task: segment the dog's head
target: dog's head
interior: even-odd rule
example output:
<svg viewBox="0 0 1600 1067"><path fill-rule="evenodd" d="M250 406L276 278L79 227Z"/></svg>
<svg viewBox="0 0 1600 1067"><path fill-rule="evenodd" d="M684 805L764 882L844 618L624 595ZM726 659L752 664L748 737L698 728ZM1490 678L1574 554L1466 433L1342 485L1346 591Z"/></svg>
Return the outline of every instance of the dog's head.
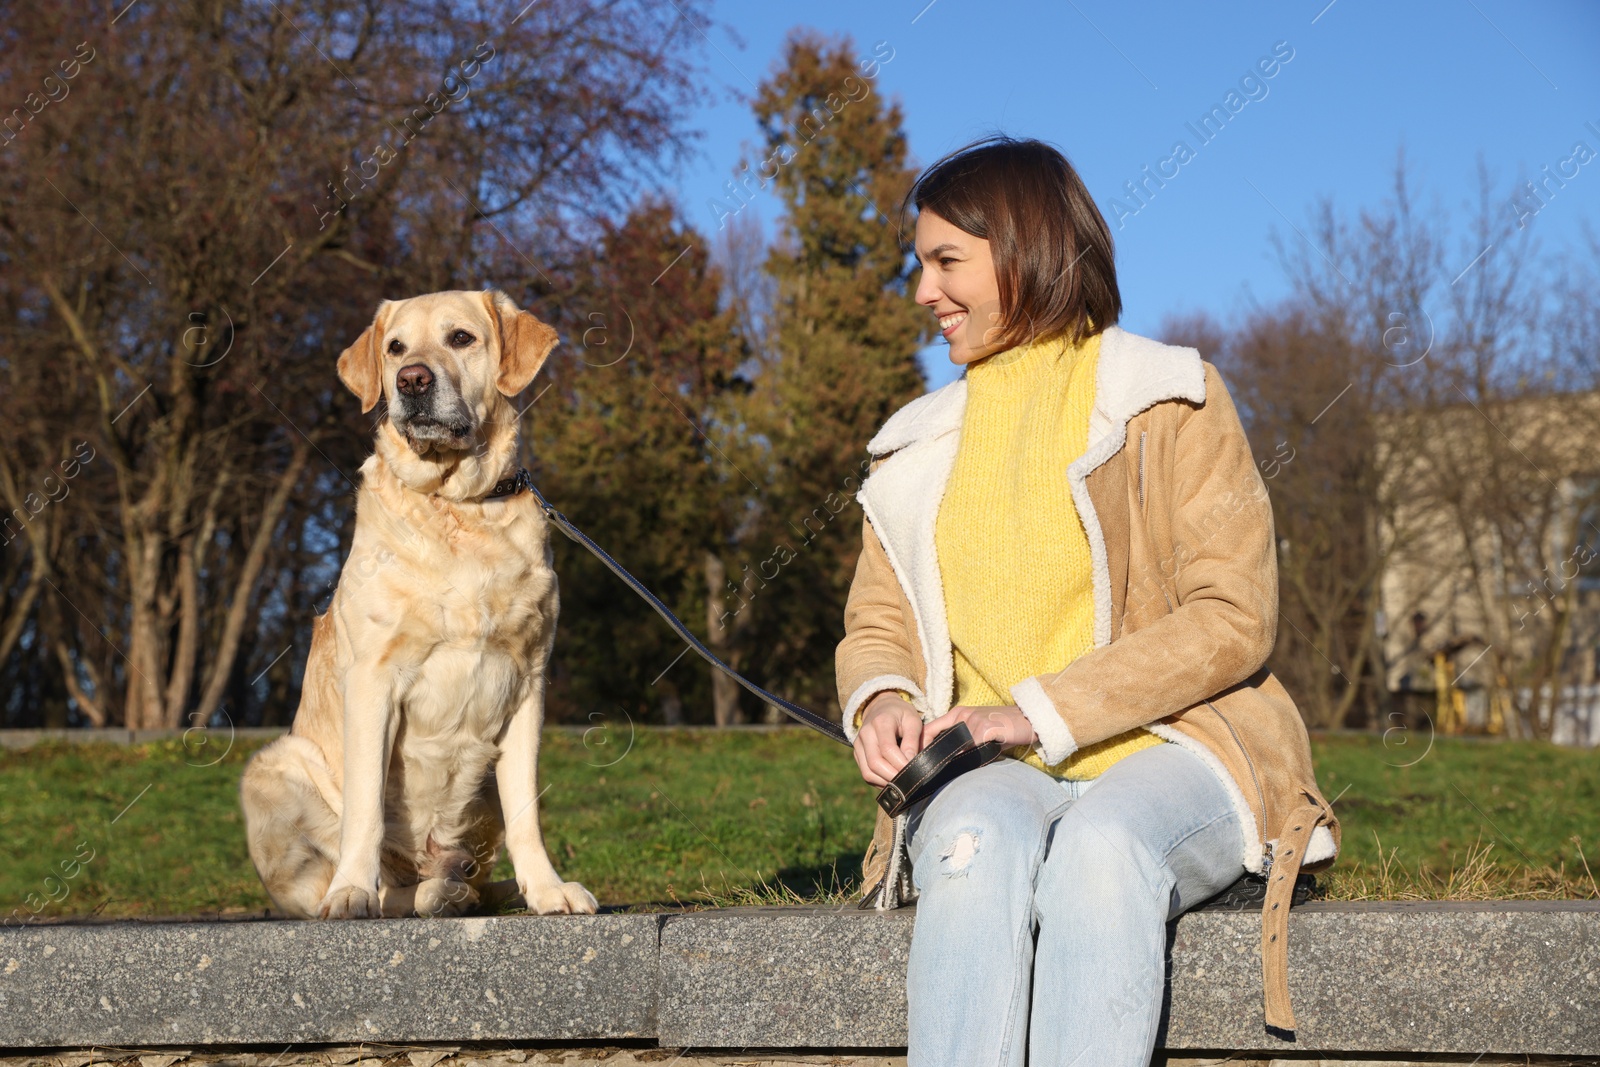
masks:
<svg viewBox="0 0 1600 1067"><path fill-rule="evenodd" d="M338 359L338 374L346 386L361 399L363 413L384 400L389 423L418 457L433 454L442 459L483 450L485 429L505 405L504 397L514 396L530 383L557 342L556 330L516 306L502 291L444 291L397 301L383 301L372 323Z"/></svg>

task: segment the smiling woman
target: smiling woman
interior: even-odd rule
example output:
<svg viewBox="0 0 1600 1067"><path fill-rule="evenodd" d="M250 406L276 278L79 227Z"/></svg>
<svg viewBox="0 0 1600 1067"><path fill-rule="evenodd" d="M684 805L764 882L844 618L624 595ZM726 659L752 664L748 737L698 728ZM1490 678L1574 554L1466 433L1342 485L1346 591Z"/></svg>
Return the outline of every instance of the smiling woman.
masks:
<svg viewBox="0 0 1600 1067"><path fill-rule="evenodd" d="M949 341L951 362L964 365L1000 350L1059 333L1077 338L1115 324L1121 312L1110 231L1078 173L1060 153L1041 143L995 139L966 149L922 174L907 197L917 207L916 246L923 273L915 298L938 316L940 333Z"/></svg>
<svg viewBox="0 0 1600 1067"><path fill-rule="evenodd" d="M1293 1029L1286 982L1286 915L1299 866L1325 867L1338 851L1337 823L1316 785L1306 733L1293 701L1263 666L1275 637L1277 584L1271 506L1223 382L1196 350L1159 344L1116 327L1121 308L1109 229L1068 160L1043 142L993 138L946 157L915 183L918 302L932 311L964 376L898 410L867 445L875 460L859 495L867 522L836 661L839 701L863 779L882 786L944 730L963 722L978 742L1001 741L1014 757L965 773L878 830L863 868L870 901L883 908L918 899L907 977L909 1064L1025 1062L1145 1065L1154 1047L1163 996L1165 923L1241 880L1273 868L1264 914L1265 1017L1270 1028ZM1160 597L1127 597L1153 584Z"/></svg>

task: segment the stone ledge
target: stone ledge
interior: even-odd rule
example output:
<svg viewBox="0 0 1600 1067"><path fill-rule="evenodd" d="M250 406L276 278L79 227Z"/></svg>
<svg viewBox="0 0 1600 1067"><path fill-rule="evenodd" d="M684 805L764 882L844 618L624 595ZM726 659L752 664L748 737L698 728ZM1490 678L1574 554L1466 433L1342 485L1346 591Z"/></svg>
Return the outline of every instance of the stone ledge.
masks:
<svg viewBox="0 0 1600 1067"><path fill-rule="evenodd" d="M211 922L136 922L19 926L0 930L0 1048L84 1045L225 1045L365 1041L406 1042L541 1038L555 1040L654 1037L659 919L651 914L547 917L524 916L319 922L283 920Z"/></svg>
<svg viewBox="0 0 1600 1067"><path fill-rule="evenodd" d="M1600 1053L1600 901L1308 905L1291 914L1291 992L1299 1026L1293 1045L1266 1034L1260 1020L1259 916L1252 913L1202 912L1183 916L1170 938L1172 964L1164 1047L1174 1049L1293 1050L1590 1055ZM861 915L777 910L691 914L666 920L661 941L660 1039L664 1044L771 1047L885 1047L905 1043L903 975L911 927L911 914Z"/></svg>
<svg viewBox="0 0 1600 1067"><path fill-rule="evenodd" d="M772 908L641 915L380 920L338 923L280 921L67 923L0 928L0 1049L104 1045L214 1046L324 1042L577 1041L642 1038L675 1048L892 1049L904 1045L904 971L914 914ZM1259 920L1254 913L1203 912L1187 915L1172 928L1170 997L1163 1044L1170 1050L1600 1056L1600 901L1304 905L1291 916L1291 988L1300 1029L1292 1045L1267 1035L1260 1025Z"/></svg>
<svg viewBox="0 0 1600 1067"><path fill-rule="evenodd" d="M252 1049L178 1049L100 1048L0 1055L0 1067L291 1067L469 1067L908 1067L902 1053L795 1050L717 1050L605 1045L546 1044L517 1047L502 1043L435 1045L395 1045L370 1042L352 1046L314 1045ZM1371 1059L1365 1053L1350 1057L1251 1055L1223 1054L1156 1056L1151 1067L1529 1067L1594 1067L1594 1059L1437 1056Z"/></svg>

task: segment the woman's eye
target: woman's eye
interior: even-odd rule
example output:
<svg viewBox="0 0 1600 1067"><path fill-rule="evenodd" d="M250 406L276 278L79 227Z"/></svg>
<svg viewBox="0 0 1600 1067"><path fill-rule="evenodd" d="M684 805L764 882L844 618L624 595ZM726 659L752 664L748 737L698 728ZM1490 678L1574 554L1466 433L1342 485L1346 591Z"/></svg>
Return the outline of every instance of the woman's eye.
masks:
<svg viewBox="0 0 1600 1067"><path fill-rule="evenodd" d="M939 264L943 269L956 261L951 257L940 257Z"/></svg>

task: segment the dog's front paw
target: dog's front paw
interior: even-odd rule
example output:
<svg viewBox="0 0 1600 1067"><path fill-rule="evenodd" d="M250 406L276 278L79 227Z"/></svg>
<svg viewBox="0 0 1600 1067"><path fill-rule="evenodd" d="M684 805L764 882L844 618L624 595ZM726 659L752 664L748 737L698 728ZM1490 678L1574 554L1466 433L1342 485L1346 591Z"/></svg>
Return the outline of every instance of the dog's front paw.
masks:
<svg viewBox="0 0 1600 1067"><path fill-rule="evenodd" d="M594 914L598 908L597 900L587 889L577 882L554 882L544 885L523 887L523 895L529 912L536 914Z"/></svg>
<svg viewBox="0 0 1600 1067"><path fill-rule="evenodd" d="M373 918L380 916L379 900L375 893L363 887L345 884L330 889L319 904L318 913L322 919Z"/></svg>

